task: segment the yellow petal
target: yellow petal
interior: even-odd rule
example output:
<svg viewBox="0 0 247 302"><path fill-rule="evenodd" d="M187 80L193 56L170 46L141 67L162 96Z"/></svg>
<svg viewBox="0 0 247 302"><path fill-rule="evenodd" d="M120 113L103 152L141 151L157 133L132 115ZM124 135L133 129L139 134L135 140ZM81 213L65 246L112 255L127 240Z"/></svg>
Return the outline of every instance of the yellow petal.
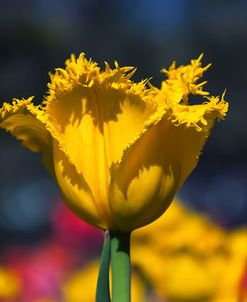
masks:
<svg viewBox="0 0 247 302"><path fill-rule="evenodd" d="M203 73L212 65L210 64L202 68L201 60L204 55L200 55L198 59L191 60L191 64L184 66L182 65L176 68L176 64L174 61L168 70L164 68L160 71L166 74L168 78L162 85L167 85L175 91L181 91L183 100L187 105L188 99L188 94L200 95L204 96L210 93L203 91L203 87L207 82L205 81L198 84L198 80L202 77Z"/></svg>
<svg viewBox="0 0 247 302"><path fill-rule="evenodd" d="M63 195L65 201L69 208L77 215L87 222L95 226L105 229L107 229L109 225L112 225L111 218L109 214L105 208L97 204L91 191L83 176L77 172L75 168L69 161L63 152L59 148L57 143L54 139L53 143L54 157L54 165L56 177L58 183Z"/></svg>
<svg viewBox="0 0 247 302"><path fill-rule="evenodd" d="M108 199L110 178L109 169L113 163L120 160L125 149L130 144L137 138L149 116L153 113L155 109L154 105L146 101L147 96L144 82L134 84L129 80L130 74L125 72L131 72L134 68L126 67L121 68L117 65L112 71L107 64L105 72L100 72L95 63L88 61L81 55L75 62L73 58L67 62L65 71L60 69L52 78L49 95L46 102L47 127L59 144L60 149L64 152L69 160L74 166L78 173L82 175L89 186L96 201L99 207L104 208L106 212L110 212ZM72 73L72 69L75 76L69 82L68 78ZM86 77L84 73L90 70Z"/></svg>
<svg viewBox="0 0 247 302"><path fill-rule="evenodd" d="M31 98L20 100L14 100L12 104L4 103L0 110L0 127L4 129L9 132L22 142L22 145L28 148L34 152L41 152L43 155L43 161L48 170L53 174L53 164L51 144L51 137L49 133L46 129L45 124L41 121L44 119L42 110L32 104L33 97L29 97Z"/></svg>
<svg viewBox="0 0 247 302"><path fill-rule="evenodd" d="M121 230L129 231L135 228L140 227L151 222L156 219L166 210L173 198L176 192L196 165L201 151L212 127L215 118L224 116L227 109L226 103L215 98L211 98L209 102L204 104L192 106L181 105L173 102L167 97L166 112L160 116L160 121L145 132L126 152L121 163L112 168L112 177L110 201L112 213L118 226Z"/></svg>
<svg viewBox="0 0 247 302"><path fill-rule="evenodd" d="M106 70L101 73L95 62L87 61L82 54L75 62L74 56L66 64L66 69L61 69L51 77L51 81L49 95L46 102L47 118L48 126L54 136L66 150L70 159L75 165L78 171L86 170L84 167L83 160L80 155L82 148L86 159L89 144L90 145L90 154L94 145L86 142L92 139L87 136L91 135L93 141L101 141L100 145L104 144L104 155L99 155L106 157L108 168L114 162L119 160L126 146L136 138L142 128L144 123L147 119L155 110L154 106L146 102L146 94L144 82L134 84L129 80L130 74L125 72L133 71L133 68L127 67L120 68L117 64L116 69L111 70L108 64ZM78 75L74 78L69 78L72 72L73 66L73 73Z"/></svg>
<svg viewBox="0 0 247 302"><path fill-rule="evenodd" d="M168 149L163 150L164 141L159 138L169 136L169 131L168 127L163 127L163 123L159 123L150 129L138 140L130 148L126 153L122 161L119 165L115 165L112 169L112 177L110 201L112 212L118 227L122 230L129 231L135 228L140 227L150 222L159 216L168 206L175 192L176 184L176 180L174 176L173 168L169 161L165 162L164 159ZM165 185L165 191L162 189ZM163 202L160 197L164 198Z"/></svg>

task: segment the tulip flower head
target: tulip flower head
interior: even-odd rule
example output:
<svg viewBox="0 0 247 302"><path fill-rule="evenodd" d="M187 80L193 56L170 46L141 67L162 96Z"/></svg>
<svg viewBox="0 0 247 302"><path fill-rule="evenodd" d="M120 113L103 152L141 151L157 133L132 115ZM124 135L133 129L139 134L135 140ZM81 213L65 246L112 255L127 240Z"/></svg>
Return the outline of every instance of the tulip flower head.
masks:
<svg viewBox="0 0 247 302"><path fill-rule="evenodd" d="M46 98L38 107L33 104L32 97L3 104L0 113L0 127L11 133L33 152L41 152L45 166L55 177L67 204L77 215L87 222L100 228L128 232L154 221L167 209L177 191L196 165L200 153L216 119L224 118L229 105L224 101L224 94L221 98L211 96L202 89L205 82L198 83L199 79L208 68L201 65L201 56L186 66L176 67L174 62L168 70L161 70L167 77L159 88L149 85L146 80L136 83L130 79L136 70L132 67L120 67L116 62L113 70L107 62L103 71L94 61L88 59L82 54L77 58L73 55L66 61L64 69L58 68L51 77ZM189 105L189 94L197 95L203 98L202 104Z"/></svg>

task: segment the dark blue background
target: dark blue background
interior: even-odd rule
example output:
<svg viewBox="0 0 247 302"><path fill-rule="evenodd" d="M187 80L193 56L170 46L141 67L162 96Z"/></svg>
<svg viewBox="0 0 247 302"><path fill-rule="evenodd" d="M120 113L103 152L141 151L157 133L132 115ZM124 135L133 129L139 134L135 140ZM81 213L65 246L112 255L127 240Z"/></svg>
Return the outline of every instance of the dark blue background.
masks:
<svg viewBox="0 0 247 302"><path fill-rule="evenodd" d="M83 51L98 62L118 60L120 65L135 65L138 69L134 79L153 77L152 82L158 86L162 78L159 71L163 67L168 67L174 59L180 64L184 64L204 53L203 63L214 63L205 77L208 81L207 88L214 95L219 95L227 88L226 98L230 104L229 113L225 121L216 125L202 155L198 166L179 193L182 199L198 210L207 212L211 218L223 226L232 227L247 223L247 176L246 172L247 134L246 118L247 114L246 76L247 64L247 2L243 0L232 1L206 0L197 1L181 0L132 0L108 1L84 0L64 1L33 0L25 1L0 1L0 54L1 58L0 79L0 93L1 101L10 101L14 97L20 98L35 95L38 103L47 91L48 72L64 65L64 61L73 53L78 54ZM18 142L9 135L1 131L0 148L0 241L3 245L8 241L29 241L38 240L49 233L49 214L58 197L58 191L56 185L42 166L39 156L19 146Z"/></svg>

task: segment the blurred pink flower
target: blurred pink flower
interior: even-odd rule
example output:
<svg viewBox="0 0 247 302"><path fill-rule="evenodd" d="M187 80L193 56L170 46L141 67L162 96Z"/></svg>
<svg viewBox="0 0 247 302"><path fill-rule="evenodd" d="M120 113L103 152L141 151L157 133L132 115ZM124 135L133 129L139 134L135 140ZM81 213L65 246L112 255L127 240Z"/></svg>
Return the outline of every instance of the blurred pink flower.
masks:
<svg viewBox="0 0 247 302"><path fill-rule="evenodd" d="M58 299L60 302L61 289L61 285L66 277L89 258L94 257L99 255L103 237L103 232L91 226L77 218L64 204L59 202L55 207L51 217L52 229L52 236L50 240L39 244L28 247L13 246L5 248L3 255L3 262L16 273L20 280L21 293L20 302L32 302L39 301L43 299Z"/></svg>
<svg viewBox="0 0 247 302"><path fill-rule="evenodd" d="M76 261L76 257L64 248L51 242L45 244L30 248L26 248L12 247L5 250L4 259L5 257L5 263L14 270L21 280L21 301L26 302L33 302L39 299L59 297L60 291L60 285L65 277L72 269Z"/></svg>
<svg viewBox="0 0 247 302"><path fill-rule="evenodd" d="M66 207L64 203L59 202L55 208L51 220L55 239L59 242L66 245L76 248L83 247L84 251L88 251L91 255L92 252L99 253L102 245L103 237L103 232L96 228L90 225L83 221L74 214Z"/></svg>

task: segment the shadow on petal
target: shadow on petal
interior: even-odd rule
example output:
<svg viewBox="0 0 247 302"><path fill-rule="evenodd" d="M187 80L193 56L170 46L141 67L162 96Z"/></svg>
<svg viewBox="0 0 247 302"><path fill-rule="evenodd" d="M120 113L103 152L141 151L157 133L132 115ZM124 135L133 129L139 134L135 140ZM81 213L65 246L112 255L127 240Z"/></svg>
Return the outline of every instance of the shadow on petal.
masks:
<svg viewBox="0 0 247 302"><path fill-rule="evenodd" d="M91 191L87 183L82 175L77 173L75 168L69 161L66 157L64 153L59 148L56 142L54 142L54 162L56 177L58 183L66 203L73 212L87 222L91 224L105 229L107 221L103 220L99 209Z"/></svg>
<svg viewBox="0 0 247 302"><path fill-rule="evenodd" d="M168 207L178 189L197 164L198 158L207 137L209 129L199 132L195 128L184 125L179 125L175 126L169 118L169 113L165 114L160 122L148 130L128 150L124 156L122 162L118 165L113 165L111 169L112 182L110 191L112 212L120 228L135 228L151 222L162 214Z"/></svg>
<svg viewBox="0 0 247 302"><path fill-rule="evenodd" d="M114 88L106 89L98 87L84 87L80 86L75 88L70 92L60 96L49 103L47 112L48 118L54 127L56 127L59 132L64 133L68 124L71 124L73 127L78 128L84 115L87 114L91 115L95 125L97 127L103 132L103 123L109 122L110 120L117 121L117 114L121 113L121 104L125 97L124 93Z"/></svg>

